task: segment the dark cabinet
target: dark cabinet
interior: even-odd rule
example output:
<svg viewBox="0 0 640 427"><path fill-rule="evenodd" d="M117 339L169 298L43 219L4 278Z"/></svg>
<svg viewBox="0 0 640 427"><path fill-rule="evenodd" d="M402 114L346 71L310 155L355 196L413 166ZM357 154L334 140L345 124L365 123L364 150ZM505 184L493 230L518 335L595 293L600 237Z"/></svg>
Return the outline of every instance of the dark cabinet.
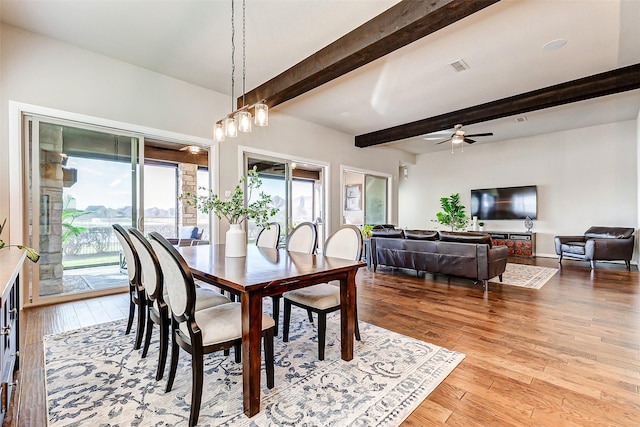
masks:
<svg viewBox="0 0 640 427"><path fill-rule="evenodd" d="M25 256L24 251L13 248L0 250L0 284L1 288L0 301L0 417L0 425L4 420L4 416L10 407L12 391L15 381L15 373L19 365L19 284L20 272Z"/></svg>

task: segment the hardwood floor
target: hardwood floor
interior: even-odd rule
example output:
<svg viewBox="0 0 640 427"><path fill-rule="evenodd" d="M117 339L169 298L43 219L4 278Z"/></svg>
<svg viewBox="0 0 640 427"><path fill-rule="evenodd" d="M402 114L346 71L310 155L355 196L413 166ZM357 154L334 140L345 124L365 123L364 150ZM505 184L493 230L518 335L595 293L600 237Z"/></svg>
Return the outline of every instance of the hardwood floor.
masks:
<svg viewBox="0 0 640 427"><path fill-rule="evenodd" d="M640 421L640 274L634 265L630 273L621 265L599 263L593 273L586 262L564 261L564 266L540 291L490 283L489 293L467 280L452 279L450 285L445 276L424 275L418 278L413 271L382 269L375 273L363 268L358 274L358 309L360 320L466 354L466 358L402 425L407 426L445 425L450 426L508 425L521 426L639 426ZM125 294L26 310L21 315L21 391L17 426L45 426L46 422L42 336L127 316L128 298ZM557 260L538 258L531 261L514 259L510 261L557 267Z"/></svg>

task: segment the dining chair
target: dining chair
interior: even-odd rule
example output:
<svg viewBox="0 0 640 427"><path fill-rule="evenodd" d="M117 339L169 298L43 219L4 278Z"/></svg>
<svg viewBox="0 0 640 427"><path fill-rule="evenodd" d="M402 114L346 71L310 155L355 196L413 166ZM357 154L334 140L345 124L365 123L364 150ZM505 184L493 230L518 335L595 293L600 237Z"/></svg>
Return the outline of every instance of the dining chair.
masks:
<svg viewBox="0 0 640 427"><path fill-rule="evenodd" d="M315 224L310 222L303 222L294 228L288 236L287 238L286 247L287 251L314 254L317 247L317 230ZM276 336L278 335L279 327L279 323L280 301L283 295L272 296L272 316L275 321ZM311 311L308 311L310 321L312 321L312 316Z"/></svg>
<svg viewBox="0 0 640 427"><path fill-rule="evenodd" d="M280 224L275 222L271 222L261 230L256 239L256 246L262 247L277 248L278 246L280 234Z"/></svg>
<svg viewBox="0 0 640 427"><path fill-rule="evenodd" d="M153 325L158 324L160 332L160 346L158 358L158 365L156 375L156 380L160 380L163 376L168 348L170 320L169 309L169 297L165 294L164 283L164 277L157 257L149 242L140 231L135 228L129 228L129 234L133 245L137 252L141 269L140 279L145 290L146 300L146 327L142 358L147 356L153 332ZM196 288L196 310L230 302L229 299L209 289Z"/></svg>
<svg viewBox="0 0 640 427"><path fill-rule="evenodd" d="M190 269L180 254L166 239L156 232L150 234L151 245L157 256L162 269L170 302L172 341L170 368L166 391L171 391L178 365L179 349L181 348L191 355L192 363L192 391L189 426L194 426L198 420L202 396L204 360L202 355L235 347L236 362L240 362L239 355L242 339L242 315L240 303L230 302L201 310L195 310L196 289ZM273 345L274 321L269 315L262 314L262 329L267 385L270 389L274 387L274 349Z"/></svg>
<svg viewBox="0 0 640 427"><path fill-rule="evenodd" d="M140 263L137 252L126 230L120 224L113 224L112 226L121 245L126 260L129 285L129 315L125 335L129 334L131 330L136 310L138 310L135 342L134 349L139 349L142 343L145 326L145 300L146 302L145 290L140 279Z"/></svg>
<svg viewBox="0 0 640 427"><path fill-rule="evenodd" d="M315 312L318 317L318 360L324 360L326 333L326 314L340 310L340 292L339 281L333 281L328 283L324 283L283 293L284 303L283 341L288 343L291 312L291 306L294 305L307 310L308 313ZM354 260L361 260L363 242L360 230L352 225L344 225L336 230L326 241L324 247L324 256ZM357 300L356 302L354 331L356 340L360 341L360 335L357 317ZM310 321L313 321L310 313Z"/></svg>

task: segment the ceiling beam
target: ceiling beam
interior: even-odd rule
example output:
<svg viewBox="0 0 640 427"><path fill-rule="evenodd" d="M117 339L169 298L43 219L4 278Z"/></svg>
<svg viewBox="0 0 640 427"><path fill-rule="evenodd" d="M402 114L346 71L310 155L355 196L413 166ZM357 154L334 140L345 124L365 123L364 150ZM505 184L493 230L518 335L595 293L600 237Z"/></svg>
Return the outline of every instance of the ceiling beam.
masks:
<svg viewBox="0 0 640 427"><path fill-rule="evenodd" d="M245 94L245 106L263 100L272 107L294 98L388 54L415 41L439 30L495 3L500 0L432 0L426 1L404 0L273 78ZM243 106L243 100L241 95L237 100L238 109Z"/></svg>
<svg viewBox="0 0 640 427"><path fill-rule="evenodd" d="M362 148L400 140L452 128L458 123L468 125L575 102L640 88L640 63L579 79L498 100L424 119L356 136L355 145Z"/></svg>

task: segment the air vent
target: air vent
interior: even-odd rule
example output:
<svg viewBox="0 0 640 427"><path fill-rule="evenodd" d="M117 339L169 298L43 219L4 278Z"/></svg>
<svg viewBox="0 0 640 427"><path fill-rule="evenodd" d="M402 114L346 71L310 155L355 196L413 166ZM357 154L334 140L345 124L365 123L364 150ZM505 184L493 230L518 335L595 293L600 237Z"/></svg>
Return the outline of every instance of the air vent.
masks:
<svg viewBox="0 0 640 427"><path fill-rule="evenodd" d="M456 72L461 72L470 68L466 63L464 60L460 59L450 64L451 68L452 66Z"/></svg>
<svg viewBox="0 0 640 427"><path fill-rule="evenodd" d="M526 122L527 120L526 116L519 116L519 117L514 118L515 122L520 123Z"/></svg>

